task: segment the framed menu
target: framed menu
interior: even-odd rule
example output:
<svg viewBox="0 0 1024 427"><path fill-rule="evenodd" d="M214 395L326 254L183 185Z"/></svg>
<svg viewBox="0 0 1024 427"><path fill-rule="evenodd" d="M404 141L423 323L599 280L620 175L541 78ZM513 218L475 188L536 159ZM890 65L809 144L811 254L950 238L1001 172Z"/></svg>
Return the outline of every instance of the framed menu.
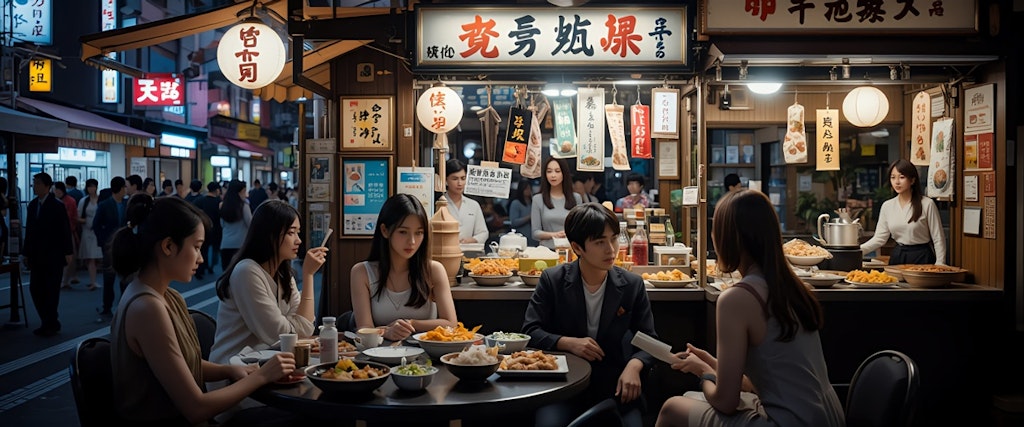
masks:
<svg viewBox="0 0 1024 427"><path fill-rule="evenodd" d="M391 151L393 146L392 135L393 124L392 97L367 97L345 96L340 100L341 147L342 151L355 150L378 151Z"/></svg>
<svg viewBox="0 0 1024 427"><path fill-rule="evenodd" d="M663 88L652 88L651 119L651 138L660 138L679 139L679 109L680 91L677 89Z"/></svg>
<svg viewBox="0 0 1024 427"><path fill-rule="evenodd" d="M307 192L306 197L307 201L315 202L322 201L326 202L332 200L333 192L332 176L335 174L334 158L335 154L321 153L316 154L307 154L305 164L308 178L306 188Z"/></svg>
<svg viewBox="0 0 1024 427"><path fill-rule="evenodd" d="M360 156L342 155L341 162L342 187L341 194L340 238L371 238L377 225L377 219L382 207L393 191L393 183L391 177L392 156Z"/></svg>

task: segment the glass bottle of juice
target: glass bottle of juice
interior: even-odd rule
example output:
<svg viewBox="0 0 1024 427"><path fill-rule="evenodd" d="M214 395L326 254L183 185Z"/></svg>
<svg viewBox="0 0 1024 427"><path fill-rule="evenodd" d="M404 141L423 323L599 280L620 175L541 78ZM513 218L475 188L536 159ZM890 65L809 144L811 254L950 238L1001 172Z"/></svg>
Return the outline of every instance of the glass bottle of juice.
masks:
<svg viewBox="0 0 1024 427"><path fill-rule="evenodd" d="M638 220L636 223L636 231L631 240L631 250L633 265L636 266L648 266L648 241L643 220Z"/></svg>
<svg viewBox="0 0 1024 427"><path fill-rule="evenodd" d="M620 228L620 232L617 237L618 243L618 252L616 258L615 264L621 267L625 261L631 261L629 254L630 240L628 236L627 221L620 221L619 224Z"/></svg>

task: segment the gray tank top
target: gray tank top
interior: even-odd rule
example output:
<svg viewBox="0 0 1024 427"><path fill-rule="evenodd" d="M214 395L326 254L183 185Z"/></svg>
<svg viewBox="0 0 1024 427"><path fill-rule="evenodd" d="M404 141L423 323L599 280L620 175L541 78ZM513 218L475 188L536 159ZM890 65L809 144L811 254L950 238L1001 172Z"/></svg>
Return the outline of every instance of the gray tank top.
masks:
<svg viewBox="0 0 1024 427"><path fill-rule="evenodd" d="M379 286L378 262L363 261L368 276L372 319L376 326L388 325L398 319L409 319L428 320L437 318L436 302L430 301L418 308L405 305L408 301L411 291L393 292L385 287L379 299L374 296Z"/></svg>
<svg viewBox="0 0 1024 427"><path fill-rule="evenodd" d="M758 396L770 418L778 425L845 426L843 407L830 383L818 332L809 332L800 328L791 342L776 341L782 332L779 322L771 314L765 300L754 288L767 289L766 279L759 275L747 275L735 286L752 293L757 299L767 320L767 326L763 340L760 345L748 348L744 370L756 388Z"/></svg>

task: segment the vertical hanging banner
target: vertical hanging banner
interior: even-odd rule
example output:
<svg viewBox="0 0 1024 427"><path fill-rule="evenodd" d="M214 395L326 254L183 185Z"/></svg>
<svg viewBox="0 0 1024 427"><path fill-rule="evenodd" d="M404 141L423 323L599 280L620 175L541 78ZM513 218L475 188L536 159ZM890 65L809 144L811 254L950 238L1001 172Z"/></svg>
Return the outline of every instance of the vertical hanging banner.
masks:
<svg viewBox="0 0 1024 427"><path fill-rule="evenodd" d="M680 93L678 89L662 88L653 88L652 93L651 132L651 138L660 138L679 139L679 134L678 118L679 116L679 105Z"/></svg>
<svg viewBox="0 0 1024 427"><path fill-rule="evenodd" d="M525 163L533 116L533 112L522 108L512 107L510 110L508 123L502 157L502 161L521 165Z"/></svg>
<svg viewBox="0 0 1024 427"><path fill-rule="evenodd" d="M954 162L952 158L952 143L953 119L949 118L934 122L932 128L933 134L931 139L932 143L930 157L927 186L927 197L951 197L953 193L953 185L951 184L954 180L953 172Z"/></svg>
<svg viewBox="0 0 1024 427"><path fill-rule="evenodd" d="M804 107L798 103L795 103L787 109L787 132L784 138L783 145L783 153L787 164L807 162L807 147L804 124Z"/></svg>
<svg viewBox="0 0 1024 427"><path fill-rule="evenodd" d="M542 173L541 169L542 153L542 135L540 125L549 110L549 105L546 100L541 95L541 100L528 108L533 112L531 129L525 163L520 166L520 174L524 177L533 179L541 177Z"/></svg>
<svg viewBox="0 0 1024 427"><path fill-rule="evenodd" d="M910 157L913 164L917 166L926 166L929 164L931 127L931 96L927 93L921 90L914 98L912 104L912 128Z"/></svg>
<svg viewBox="0 0 1024 427"><path fill-rule="evenodd" d="M625 139L624 124L624 107L616 104L610 104L605 106L606 119L609 133L612 141L612 165L613 169L623 171L631 169L629 163ZM613 92L613 101L614 99L614 90Z"/></svg>
<svg viewBox="0 0 1024 427"><path fill-rule="evenodd" d="M816 112L816 135L817 143L816 170L821 171L840 170L839 143L839 111L836 109L818 109Z"/></svg>
<svg viewBox="0 0 1024 427"><path fill-rule="evenodd" d="M651 159L652 155L649 107L638 103L631 106L631 156L635 158Z"/></svg>
<svg viewBox="0 0 1024 427"><path fill-rule="evenodd" d="M555 133L555 137L550 148L550 153L552 157L559 158L571 158L576 157L577 133L571 106L571 98L565 97L553 98L552 104Z"/></svg>
<svg viewBox="0 0 1024 427"><path fill-rule="evenodd" d="M605 125L604 120L605 116L601 111L605 104L605 92L603 88L580 88L578 92L578 105L577 109L579 113L578 134L579 138L577 171L587 171L602 172L604 168L604 131Z"/></svg>

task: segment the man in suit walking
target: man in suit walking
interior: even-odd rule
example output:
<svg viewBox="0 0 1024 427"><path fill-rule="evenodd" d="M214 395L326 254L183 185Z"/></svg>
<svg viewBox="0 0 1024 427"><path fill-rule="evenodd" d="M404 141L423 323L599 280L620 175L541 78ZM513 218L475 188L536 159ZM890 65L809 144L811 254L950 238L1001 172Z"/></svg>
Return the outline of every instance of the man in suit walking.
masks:
<svg viewBox="0 0 1024 427"><path fill-rule="evenodd" d="M92 227L103 252L103 305L100 314L104 316L111 316L114 297L114 283L116 274L111 267L112 260L110 256L110 250L109 246L110 240L118 229L126 224L126 203L124 199L127 193L126 180L122 177L113 177L110 183L111 197L99 202L93 221Z"/></svg>
<svg viewBox="0 0 1024 427"><path fill-rule="evenodd" d="M37 197L29 203L26 215L26 230L23 256L30 269L30 291L34 305L41 320L41 327L33 331L37 336L55 336L61 329L58 311L61 284L64 266L71 262L72 250L72 240L68 217L64 204L56 199L51 193L53 182L51 175L44 172L33 175L33 191Z"/></svg>

